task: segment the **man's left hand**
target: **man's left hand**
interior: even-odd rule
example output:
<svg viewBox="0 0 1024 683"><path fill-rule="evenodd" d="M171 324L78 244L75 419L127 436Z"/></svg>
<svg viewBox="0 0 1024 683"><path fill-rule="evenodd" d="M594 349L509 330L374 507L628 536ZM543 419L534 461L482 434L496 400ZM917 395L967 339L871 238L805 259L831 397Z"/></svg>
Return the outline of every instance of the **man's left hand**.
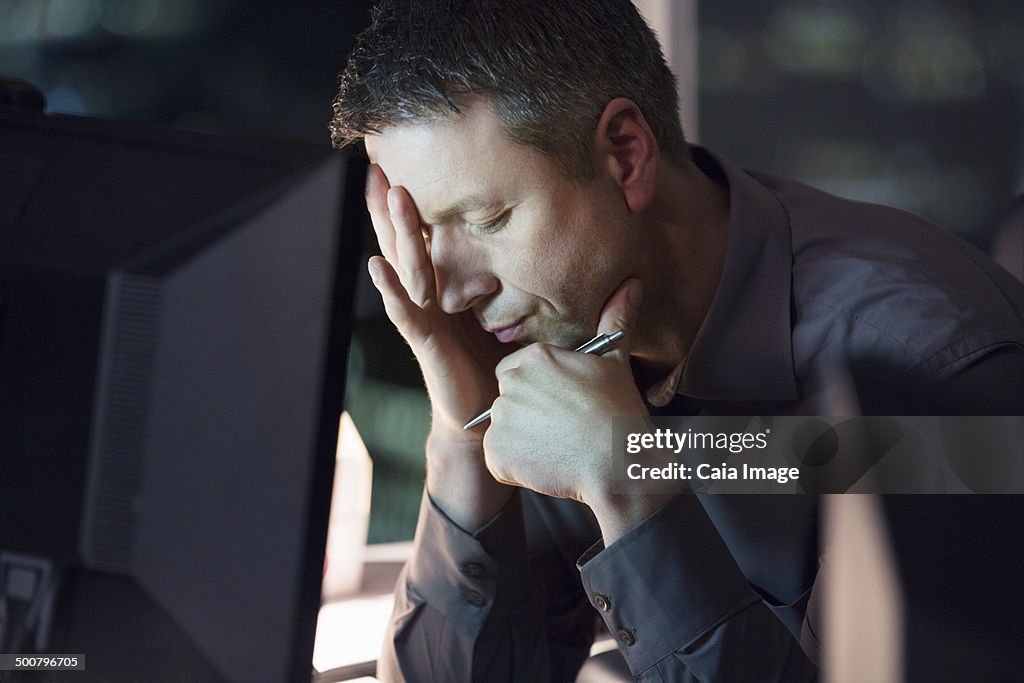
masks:
<svg viewBox="0 0 1024 683"><path fill-rule="evenodd" d="M629 354L643 290L639 280L631 278L623 282L604 305L598 327L600 334L622 330L625 334L616 347L602 356L584 354L538 342L507 356L496 367L500 395L492 405L491 422L483 441L487 467L496 479L556 497L574 499L592 506L609 495L614 477L612 451L612 416L648 414L630 368Z"/></svg>

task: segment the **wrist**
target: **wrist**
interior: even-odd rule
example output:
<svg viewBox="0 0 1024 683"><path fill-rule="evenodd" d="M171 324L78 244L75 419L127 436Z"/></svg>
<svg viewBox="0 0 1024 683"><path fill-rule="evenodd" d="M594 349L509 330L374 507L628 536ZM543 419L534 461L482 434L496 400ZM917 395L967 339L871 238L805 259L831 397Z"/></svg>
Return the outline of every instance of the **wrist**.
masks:
<svg viewBox="0 0 1024 683"><path fill-rule="evenodd" d="M586 502L594 513L600 527L605 548L611 545L617 540L631 531L674 498L675 494L659 493L631 493L621 494L607 493L596 497L593 501Z"/></svg>
<svg viewBox="0 0 1024 683"><path fill-rule="evenodd" d="M491 476L485 464L481 437L447 433L441 430L433 430L428 437L426 449L427 461L426 488L435 503L454 522L467 532L474 532L488 522L506 505L513 495L514 487L499 483Z"/></svg>

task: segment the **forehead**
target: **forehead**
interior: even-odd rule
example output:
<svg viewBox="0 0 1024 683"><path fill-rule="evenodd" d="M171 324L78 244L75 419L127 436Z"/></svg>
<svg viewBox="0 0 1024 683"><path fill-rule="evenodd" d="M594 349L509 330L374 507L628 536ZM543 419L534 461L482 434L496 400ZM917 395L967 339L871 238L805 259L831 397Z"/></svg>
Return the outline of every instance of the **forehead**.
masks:
<svg viewBox="0 0 1024 683"><path fill-rule="evenodd" d="M493 202L513 201L540 183L550 183L559 172L553 161L535 149L511 142L501 122L486 105L477 103L464 109L461 114L430 122L401 123L387 128L381 134L366 136L366 146L371 161L380 165L392 186L401 185L409 191L424 220L468 198Z"/></svg>

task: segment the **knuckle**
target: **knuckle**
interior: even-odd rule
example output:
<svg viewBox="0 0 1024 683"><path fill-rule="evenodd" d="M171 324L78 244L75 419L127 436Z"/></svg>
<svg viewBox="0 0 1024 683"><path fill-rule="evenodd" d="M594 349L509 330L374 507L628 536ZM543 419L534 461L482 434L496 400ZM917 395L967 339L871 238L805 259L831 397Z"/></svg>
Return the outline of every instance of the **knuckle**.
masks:
<svg viewBox="0 0 1024 683"><path fill-rule="evenodd" d="M500 380L502 376L507 373L510 369L514 367L512 357L516 354L514 353L500 360L495 367L495 376Z"/></svg>
<svg viewBox="0 0 1024 683"><path fill-rule="evenodd" d="M521 373L518 367L511 367L497 374L499 393L507 395L512 391L516 383L520 377ZM500 395L496 401L502 398Z"/></svg>
<svg viewBox="0 0 1024 683"><path fill-rule="evenodd" d="M538 363L549 363L553 358L552 347L547 344L538 342L533 344L525 349L525 355L529 358L531 362Z"/></svg>

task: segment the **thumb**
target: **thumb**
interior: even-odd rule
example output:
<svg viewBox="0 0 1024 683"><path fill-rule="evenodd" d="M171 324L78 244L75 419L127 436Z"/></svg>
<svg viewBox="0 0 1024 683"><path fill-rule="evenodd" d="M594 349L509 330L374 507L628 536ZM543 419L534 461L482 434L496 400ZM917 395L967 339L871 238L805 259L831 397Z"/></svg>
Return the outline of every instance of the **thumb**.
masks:
<svg viewBox="0 0 1024 683"><path fill-rule="evenodd" d="M633 278L628 278L616 289L606 302L600 314L598 325L598 333L610 334L620 329L624 334L623 339L609 352L604 356L624 360L628 360L637 318L640 310L643 297L643 288L640 280Z"/></svg>

